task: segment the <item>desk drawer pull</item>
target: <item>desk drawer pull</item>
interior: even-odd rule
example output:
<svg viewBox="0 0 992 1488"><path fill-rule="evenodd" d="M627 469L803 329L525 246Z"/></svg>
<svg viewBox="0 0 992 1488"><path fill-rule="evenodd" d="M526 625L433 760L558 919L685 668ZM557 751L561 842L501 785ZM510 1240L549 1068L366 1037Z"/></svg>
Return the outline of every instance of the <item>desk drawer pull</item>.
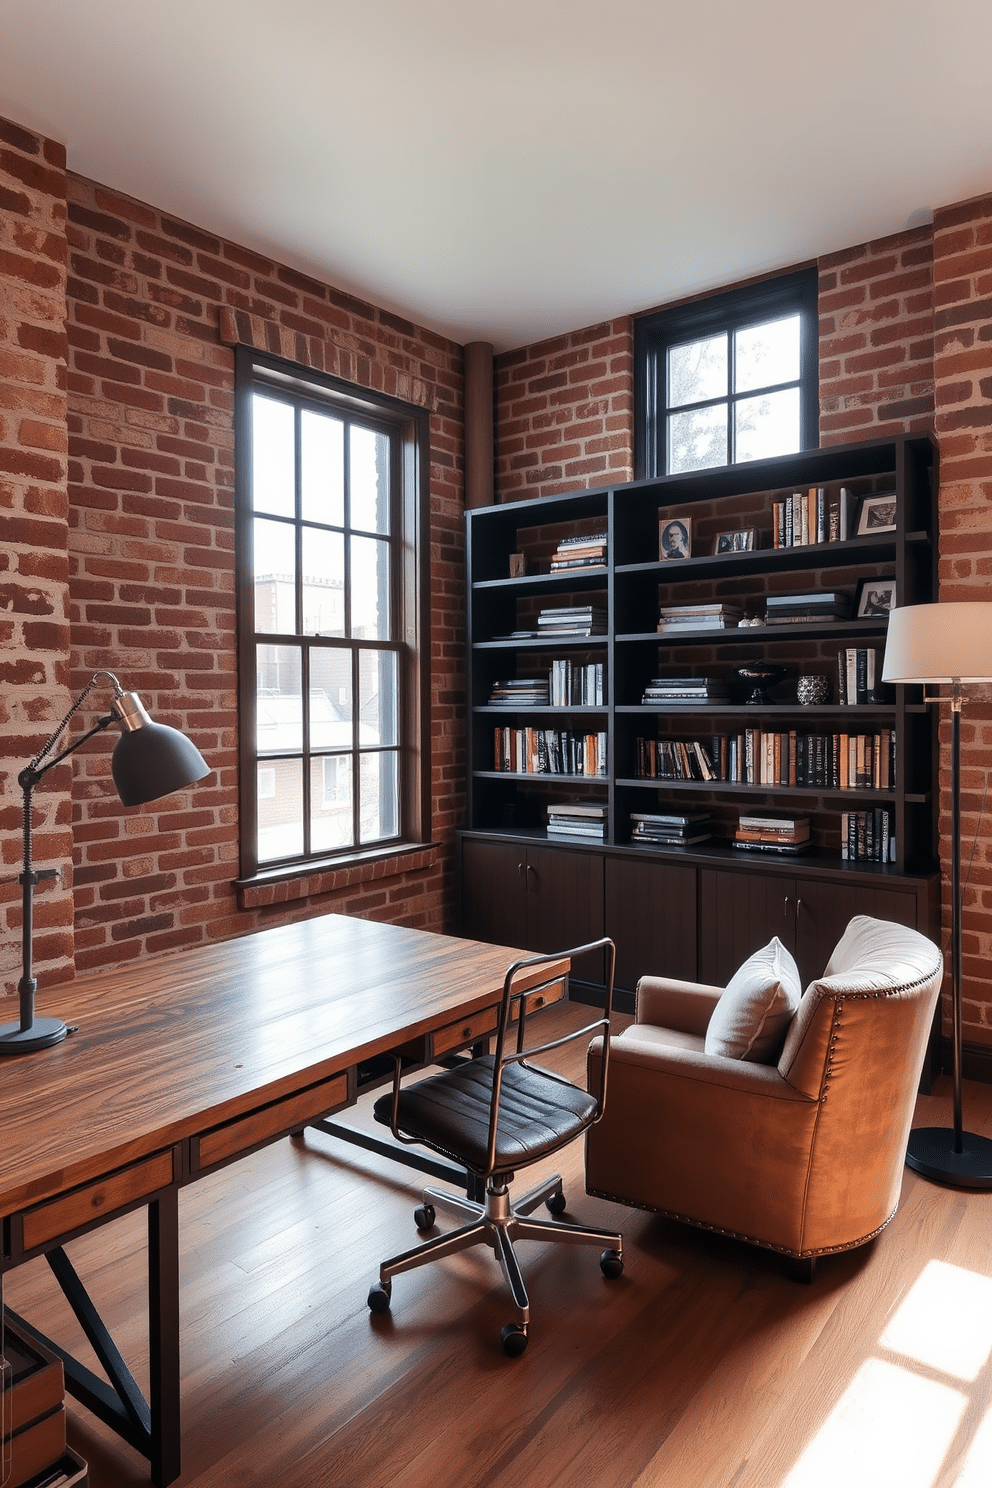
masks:
<svg viewBox="0 0 992 1488"><path fill-rule="evenodd" d="M492 1032L497 1026L497 1011L494 1007L485 1009L481 1012L468 1024L461 1022L443 1027L435 1031L431 1038L431 1054L434 1058L458 1048L467 1043L478 1040Z"/></svg>

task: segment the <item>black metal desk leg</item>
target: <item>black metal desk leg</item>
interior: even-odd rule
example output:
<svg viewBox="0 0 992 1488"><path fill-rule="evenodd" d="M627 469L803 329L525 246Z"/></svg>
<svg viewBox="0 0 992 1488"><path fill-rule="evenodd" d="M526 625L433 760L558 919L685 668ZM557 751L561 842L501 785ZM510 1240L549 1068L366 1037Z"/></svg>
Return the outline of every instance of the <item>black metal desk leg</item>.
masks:
<svg viewBox="0 0 992 1488"><path fill-rule="evenodd" d="M148 1205L148 1276L151 1438L150 1443L151 1476L156 1488L165 1488L179 1476L181 1471L178 1190L173 1187Z"/></svg>

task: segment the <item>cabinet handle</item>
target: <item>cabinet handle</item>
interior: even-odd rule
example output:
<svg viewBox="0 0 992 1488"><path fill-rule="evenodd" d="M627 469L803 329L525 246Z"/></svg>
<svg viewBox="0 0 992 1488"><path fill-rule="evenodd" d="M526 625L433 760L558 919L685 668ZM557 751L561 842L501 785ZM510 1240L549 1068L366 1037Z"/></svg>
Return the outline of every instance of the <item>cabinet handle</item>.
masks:
<svg viewBox="0 0 992 1488"><path fill-rule="evenodd" d="M785 895L783 905L783 917L788 917L790 897L789 895Z"/></svg>
<svg viewBox="0 0 992 1488"><path fill-rule="evenodd" d="M796 905L796 917L798 921L800 915L802 907L802 899L798 897Z"/></svg>
<svg viewBox="0 0 992 1488"><path fill-rule="evenodd" d="M532 864L528 863L526 871L528 875L534 875L535 881L537 877L536 870Z"/></svg>
<svg viewBox="0 0 992 1488"><path fill-rule="evenodd" d="M517 866L518 878L522 878L524 870L524 866L523 862L518 862Z"/></svg>

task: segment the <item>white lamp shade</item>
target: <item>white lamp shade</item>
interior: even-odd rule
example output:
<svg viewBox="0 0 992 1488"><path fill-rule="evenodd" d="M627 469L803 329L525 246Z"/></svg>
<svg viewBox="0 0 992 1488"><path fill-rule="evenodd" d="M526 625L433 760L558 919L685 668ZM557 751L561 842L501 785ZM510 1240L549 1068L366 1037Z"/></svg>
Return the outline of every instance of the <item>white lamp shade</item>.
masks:
<svg viewBox="0 0 992 1488"><path fill-rule="evenodd" d="M992 681L992 602L948 602L896 608L890 611L881 680L891 683L948 683L956 681Z"/></svg>

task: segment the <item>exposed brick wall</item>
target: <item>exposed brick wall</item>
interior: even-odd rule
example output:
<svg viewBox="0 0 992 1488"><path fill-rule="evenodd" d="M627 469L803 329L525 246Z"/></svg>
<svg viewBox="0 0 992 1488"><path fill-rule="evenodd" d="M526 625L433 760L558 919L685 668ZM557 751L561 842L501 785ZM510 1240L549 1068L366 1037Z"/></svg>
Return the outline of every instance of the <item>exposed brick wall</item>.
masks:
<svg viewBox="0 0 992 1488"><path fill-rule="evenodd" d="M628 316L498 356L494 365L496 477L496 500L510 501L633 479L633 323Z"/></svg>
<svg viewBox="0 0 992 1488"><path fill-rule="evenodd" d="M68 707L68 572L66 515L65 150L28 131L0 119L0 735L3 757L0 767L0 980L3 990L13 990L20 975L21 890L16 881L22 850L21 794L16 778L20 769L34 757ZM36 790L33 817L35 866L60 869L61 880L39 884L34 908L34 971L41 979L56 980L73 972L70 766L57 766ZM0 1023L16 1015L4 1008Z"/></svg>
<svg viewBox="0 0 992 1488"><path fill-rule="evenodd" d="M936 429L941 451L941 499L940 576L942 600L989 600L992 571L992 195L937 211L933 225ZM992 770L992 701L988 689L971 689L962 717L962 832L965 887L962 966L965 1039L992 1044L992 834L986 790ZM947 750L950 732L945 708L942 721L941 828L943 850L949 850L950 806ZM946 933L950 926L950 899L945 879L943 912Z"/></svg>
<svg viewBox="0 0 992 1488"><path fill-rule="evenodd" d="M820 362L820 444L827 445L894 433L924 431L933 428L933 249L931 228L923 227L834 254L819 260Z"/></svg>

